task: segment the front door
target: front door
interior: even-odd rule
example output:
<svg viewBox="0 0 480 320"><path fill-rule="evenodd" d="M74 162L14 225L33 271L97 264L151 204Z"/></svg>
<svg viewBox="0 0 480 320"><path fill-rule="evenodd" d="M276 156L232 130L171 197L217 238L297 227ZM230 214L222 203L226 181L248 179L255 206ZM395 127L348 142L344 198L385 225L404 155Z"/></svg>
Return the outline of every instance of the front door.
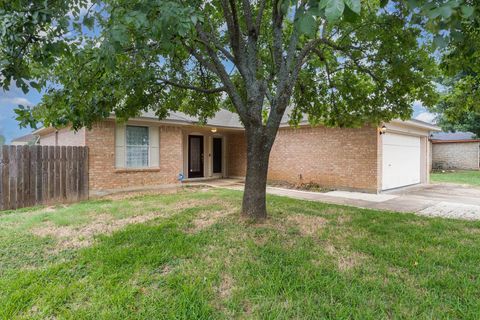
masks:
<svg viewBox="0 0 480 320"><path fill-rule="evenodd" d="M203 143L203 136L189 135L188 140L188 177L193 178L204 177L204 159L203 148L204 150Z"/></svg>
<svg viewBox="0 0 480 320"><path fill-rule="evenodd" d="M213 173L222 173L222 138L218 138L217 137L213 138Z"/></svg>

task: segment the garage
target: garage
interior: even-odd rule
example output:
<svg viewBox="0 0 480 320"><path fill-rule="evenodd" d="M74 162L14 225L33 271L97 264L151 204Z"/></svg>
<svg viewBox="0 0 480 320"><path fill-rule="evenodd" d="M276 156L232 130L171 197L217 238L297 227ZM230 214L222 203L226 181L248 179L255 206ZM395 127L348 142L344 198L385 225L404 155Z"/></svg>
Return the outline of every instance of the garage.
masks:
<svg viewBox="0 0 480 320"><path fill-rule="evenodd" d="M412 136L393 133L388 133L383 136L382 142L383 148L383 161L382 190L386 190L411 185L421 183L421 138L417 136Z"/></svg>

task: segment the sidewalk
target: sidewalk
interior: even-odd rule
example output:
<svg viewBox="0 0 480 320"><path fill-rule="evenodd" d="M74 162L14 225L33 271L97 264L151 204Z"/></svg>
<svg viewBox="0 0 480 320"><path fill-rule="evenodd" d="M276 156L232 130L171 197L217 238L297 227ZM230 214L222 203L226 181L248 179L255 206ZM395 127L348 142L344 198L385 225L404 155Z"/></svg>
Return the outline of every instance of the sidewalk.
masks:
<svg viewBox="0 0 480 320"><path fill-rule="evenodd" d="M433 185L421 185L407 189L403 189L381 194L371 194L358 192L338 191L323 193L281 188L273 187L267 187L267 193L270 194L289 197L304 200L317 201L326 203L352 206L371 209L401 212L407 212L427 216L448 218L470 220L480 220L480 189L461 185L441 184L435 184ZM236 179L221 179L212 181L198 182L198 184L206 185L211 187L224 188L243 191L244 185L242 180Z"/></svg>

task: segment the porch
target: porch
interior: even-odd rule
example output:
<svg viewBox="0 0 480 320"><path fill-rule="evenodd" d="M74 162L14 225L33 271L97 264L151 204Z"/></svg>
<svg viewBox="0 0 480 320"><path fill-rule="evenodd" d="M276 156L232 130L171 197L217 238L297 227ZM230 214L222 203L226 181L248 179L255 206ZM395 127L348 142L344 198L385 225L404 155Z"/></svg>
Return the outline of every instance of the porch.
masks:
<svg viewBox="0 0 480 320"><path fill-rule="evenodd" d="M244 177L246 166L246 146L243 131L223 128L211 127L191 127L182 130L183 134L182 141L183 148L182 152L183 156L183 172L179 180L183 182L188 182L203 181L222 178L239 178Z"/></svg>

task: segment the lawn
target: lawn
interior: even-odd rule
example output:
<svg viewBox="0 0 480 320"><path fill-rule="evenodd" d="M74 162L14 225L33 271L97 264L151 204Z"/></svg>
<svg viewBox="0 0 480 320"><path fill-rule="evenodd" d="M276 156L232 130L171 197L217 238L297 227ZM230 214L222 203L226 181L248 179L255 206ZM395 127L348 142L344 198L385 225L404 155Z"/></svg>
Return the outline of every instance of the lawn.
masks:
<svg viewBox="0 0 480 320"><path fill-rule="evenodd" d="M431 174L431 182L444 182L451 183L466 184L476 186L480 186L480 170L469 170L467 171L456 171L436 172Z"/></svg>
<svg viewBox="0 0 480 320"><path fill-rule="evenodd" d="M255 224L241 219L238 214L241 201L241 192L219 189L187 189L177 194L124 196L50 208L37 208L12 212L0 213L0 318L143 319L221 319L244 318L250 319L377 318L414 318L418 319L477 318L480 312L480 223L430 218L317 203L272 196L268 197L270 220Z"/></svg>

